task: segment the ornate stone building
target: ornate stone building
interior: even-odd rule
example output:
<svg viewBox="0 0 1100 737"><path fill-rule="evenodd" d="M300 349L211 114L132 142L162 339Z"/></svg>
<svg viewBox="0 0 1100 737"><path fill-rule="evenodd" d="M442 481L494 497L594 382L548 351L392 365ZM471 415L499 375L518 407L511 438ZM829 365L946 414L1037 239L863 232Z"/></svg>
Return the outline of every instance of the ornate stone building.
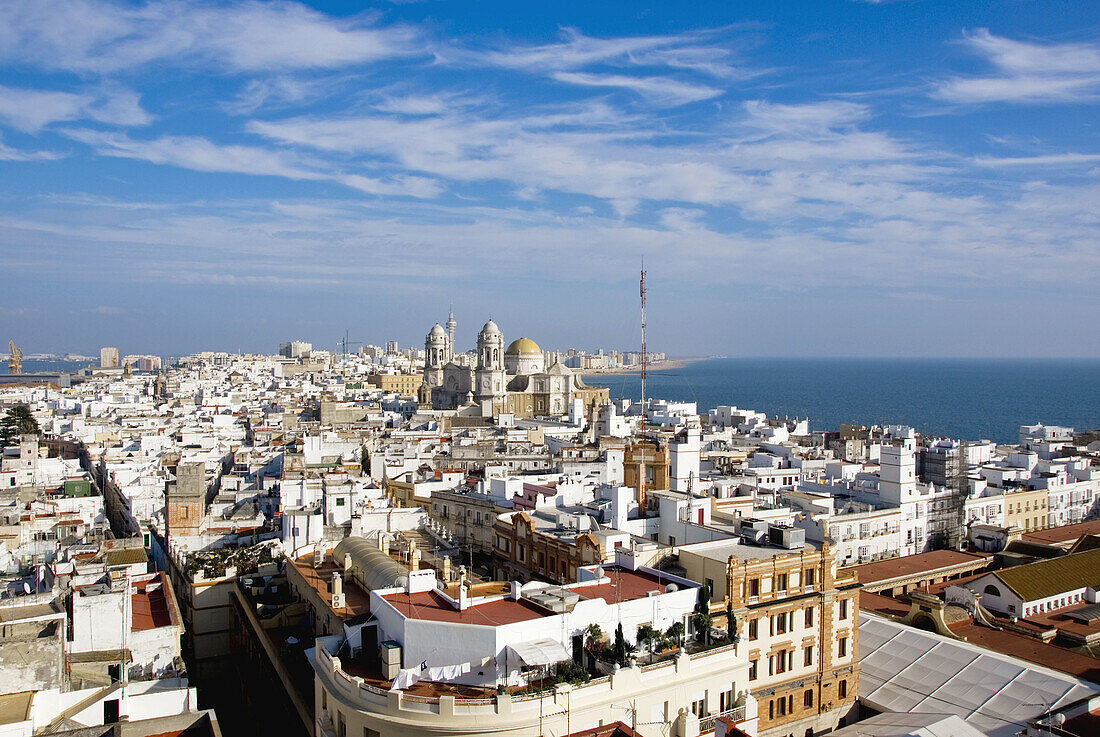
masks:
<svg viewBox="0 0 1100 737"><path fill-rule="evenodd" d="M545 353L532 339L519 338L505 348L503 334L491 319L485 324L478 335L475 360L472 364L460 362L456 357L454 345L455 320L451 314L446 330L437 322L426 336L424 380L419 393L420 402L435 409L456 409L486 417L495 417L503 413L510 413L520 417L567 415L574 400L581 400L586 416L594 407L609 401L609 389L599 387L589 387L570 369L556 361L548 367Z"/></svg>

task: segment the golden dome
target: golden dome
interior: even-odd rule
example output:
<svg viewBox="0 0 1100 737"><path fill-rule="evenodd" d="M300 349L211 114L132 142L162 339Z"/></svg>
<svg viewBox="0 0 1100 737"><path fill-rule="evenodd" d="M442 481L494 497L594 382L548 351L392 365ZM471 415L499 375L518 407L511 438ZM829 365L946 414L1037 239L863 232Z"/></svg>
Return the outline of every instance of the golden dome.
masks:
<svg viewBox="0 0 1100 737"><path fill-rule="evenodd" d="M533 355L542 356L542 349L533 340L526 338L520 338L510 343L505 352L508 355Z"/></svg>

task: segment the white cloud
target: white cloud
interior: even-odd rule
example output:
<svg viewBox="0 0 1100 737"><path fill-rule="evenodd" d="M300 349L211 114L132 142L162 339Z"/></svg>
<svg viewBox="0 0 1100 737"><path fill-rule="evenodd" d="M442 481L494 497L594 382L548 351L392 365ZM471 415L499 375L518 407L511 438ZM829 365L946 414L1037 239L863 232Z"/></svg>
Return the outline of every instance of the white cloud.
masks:
<svg viewBox="0 0 1100 737"><path fill-rule="evenodd" d="M1089 165L1100 161L1100 154L1068 153L1018 157L977 157L971 160L976 164L987 167L1023 167L1036 166L1040 167L1055 166Z"/></svg>
<svg viewBox="0 0 1100 737"><path fill-rule="evenodd" d="M29 151L12 148L0 141L0 161L43 161L60 159L64 156L59 153L51 151Z"/></svg>
<svg viewBox="0 0 1100 737"><path fill-rule="evenodd" d="M560 82L583 86L623 88L639 94L657 104L676 106L711 98L722 94L721 90L710 87L680 81L666 77L640 77L618 74L600 74L576 72L556 72L551 77Z"/></svg>
<svg viewBox="0 0 1100 737"><path fill-rule="evenodd" d="M13 0L0 5L0 58L11 64L34 64L43 68L100 73L134 69L156 61L176 65L197 64L218 71L266 71L294 69L332 69L421 53L416 30L401 26L379 27L373 17L362 15L345 19L333 18L296 2L249 2L221 5L183 0L127 5L99 0Z"/></svg>
<svg viewBox="0 0 1100 737"><path fill-rule="evenodd" d="M935 97L951 103L970 104L997 102L1032 103L1078 102L1095 99L1100 91L1100 45L1081 43L1044 44L1020 41L994 35L984 28L964 36L964 42L969 49L997 68L999 74L995 76L957 76L946 79L937 84L932 92Z"/></svg>
<svg viewBox="0 0 1100 737"><path fill-rule="evenodd" d="M186 136L164 136L149 140L136 140L125 135L82 129L69 129L62 131L66 136L93 147L100 155L141 160L155 164L176 166L197 171L277 176L300 180L323 180L326 176L302 165L292 156L258 147L216 144L205 138Z"/></svg>
<svg viewBox="0 0 1100 737"><path fill-rule="evenodd" d="M13 128L24 132L35 133L51 123L79 118L83 109L92 100L89 96L63 92L23 89L0 86L0 118Z"/></svg>
<svg viewBox="0 0 1100 737"><path fill-rule="evenodd" d="M18 88L0 86L0 119L16 130L34 134L50 124L87 118L103 123L126 126L147 125L153 118L140 106L140 97L133 91L113 84L79 93Z"/></svg>

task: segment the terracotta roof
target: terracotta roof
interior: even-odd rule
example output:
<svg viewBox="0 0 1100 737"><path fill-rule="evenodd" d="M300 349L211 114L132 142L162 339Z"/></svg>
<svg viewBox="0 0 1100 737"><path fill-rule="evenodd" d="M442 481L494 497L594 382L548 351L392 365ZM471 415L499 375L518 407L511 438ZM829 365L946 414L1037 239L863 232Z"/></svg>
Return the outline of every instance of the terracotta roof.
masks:
<svg viewBox="0 0 1100 737"><path fill-rule="evenodd" d="M865 585L881 581L933 572L938 570L968 563L985 561L990 562L992 557L987 554L979 554L948 550L936 550L930 552L895 558L859 565L850 568L858 573L858 580Z"/></svg>
<svg viewBox="0 0 1100 737"><path fill-rule="evenodd" d="M1024 534L1023 538L1030 541L1054 544L1071 542L1086 534L1100 534L1100 519L1075 524L1050 528Z"/></svg>
<svg viewBox="0 0 1100 737"><path fill-rule="evenodd" d="M993 573L1025 601L1033 601L1050 597L1072 590L1100 584L1100 548L1084 552L1036 562L997 571Z"/></svg>

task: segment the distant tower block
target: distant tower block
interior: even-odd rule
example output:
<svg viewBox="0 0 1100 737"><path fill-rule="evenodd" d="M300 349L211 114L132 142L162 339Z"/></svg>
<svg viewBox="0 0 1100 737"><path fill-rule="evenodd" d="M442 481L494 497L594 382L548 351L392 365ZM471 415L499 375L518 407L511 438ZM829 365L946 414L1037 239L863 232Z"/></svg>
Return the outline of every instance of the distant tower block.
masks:
<svg viewBox="0 0 1100 737"><path fill-rule="evenodd" d="M100 354L100 368L119 368L119 352L117 347L102 347Z"/></svg>

